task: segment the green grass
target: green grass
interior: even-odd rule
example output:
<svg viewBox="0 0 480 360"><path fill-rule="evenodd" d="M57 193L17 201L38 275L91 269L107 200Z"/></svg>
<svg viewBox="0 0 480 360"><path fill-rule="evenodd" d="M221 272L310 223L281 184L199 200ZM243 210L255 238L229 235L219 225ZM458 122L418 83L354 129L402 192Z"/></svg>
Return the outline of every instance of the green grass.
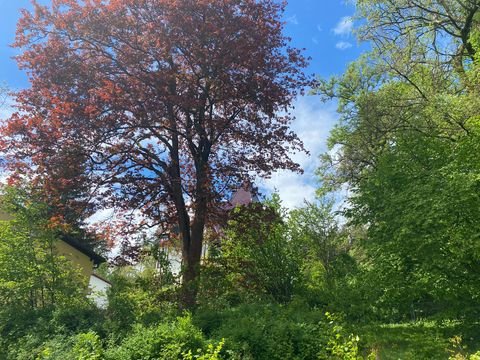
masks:
<svg viewBox="0 0 480 360"><path fill-rule="evenodd" d="M361 345L365 352L367 354L373 351L377 355L376 359L387 360L437 360L448 359L453 354L461 350L466 353L472 353L480 348L480 324L476 324L466 325L459 322L452 321L439 323L434 321L423 321L412 323L371 325L357 328L356 332L361 336ZM452 339L456 336L463 340L461 345L452 343Z"/></svg>

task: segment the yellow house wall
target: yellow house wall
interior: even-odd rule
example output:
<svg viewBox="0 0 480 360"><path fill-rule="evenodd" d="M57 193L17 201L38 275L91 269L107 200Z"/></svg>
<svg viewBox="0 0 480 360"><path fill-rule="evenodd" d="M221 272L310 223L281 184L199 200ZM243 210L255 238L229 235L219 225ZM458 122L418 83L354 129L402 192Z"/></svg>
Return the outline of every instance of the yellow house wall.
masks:
<svg viewBox="0 0 480 360"><path fill-rule="evenodd" d="M78 267L84 277L87 284L93 271L93 267L94 265L92 260L86 255L80 251L68 244L62 241L57 241L55 245L57 253L60 255L65 256L66 259L69 260Z"/></svg>
<svg viewBox="0 0 480 360"><path fill-rule="evenodd" d="M73 265L77 267L80 271L81 275L83 275L85 279L85 284L88 284L90 277L93 272L93 261L86 255L80 251L68 244L60 240L55 243L55 250L59 255L64 256L67 260L71 261ZM0 210L0 221L7 221L13 219L13 217L6 213Z"/></svg>

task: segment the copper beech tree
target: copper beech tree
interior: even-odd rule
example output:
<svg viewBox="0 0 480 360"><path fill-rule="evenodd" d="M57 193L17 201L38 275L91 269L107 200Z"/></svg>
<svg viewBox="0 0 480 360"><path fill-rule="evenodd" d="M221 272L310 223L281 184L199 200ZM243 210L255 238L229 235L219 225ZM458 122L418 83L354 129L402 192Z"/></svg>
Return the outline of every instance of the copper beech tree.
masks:
<svg viewBox="0 0 480 360"><path fill-rule="evenodd" d="M42 185L49 199L77 214L86 214L85 209L116 208L140 212L145 220L142 225L152 226L175 222L182 243L184 295L184 304L191 307L195 302L195 280L198 276L205 227L216 208L231 188L253 173L266 176L276 169L301 170L288 154L304 150L302 143L288 127L292 119L289 111L292 101L312 80L302 72L307 63L300 50L288 46L290 39L283 35L282 16L286 3L269 0L53 0L49 7L34 3L34 12L24 11L19 23L15 45L22 53L17 59L20 67L28 71L31 87L16 94L18 110L3 126L1 148L7 155L11 168L28 175L35 184Z"/></svg>

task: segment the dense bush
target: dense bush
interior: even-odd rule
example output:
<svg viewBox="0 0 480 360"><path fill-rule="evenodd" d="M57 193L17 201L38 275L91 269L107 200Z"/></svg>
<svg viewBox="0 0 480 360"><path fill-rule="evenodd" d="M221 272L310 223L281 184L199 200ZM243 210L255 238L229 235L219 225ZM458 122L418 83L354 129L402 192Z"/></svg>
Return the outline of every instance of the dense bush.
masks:
<svg viewBox="0 0 480 360"><path fill-rule="evenodd" d="M9 220L0 221L0 305L0 319L8 313L16 315L25 310L39 309L69 304L75 300L80 300L83 296L83 289L85 285L85 279L80 276L79 269L72 267L69 261L55 252L55 244L59 239L58 232L50 225L48 217L48 207L34 198L26 189L0 188L0 210L13 217Z"/></svg>
<svg viewBox="0 0 480 360"><path fill-rule="evenodd" d="M125 266L115 268L108 276L112 284L109 290L109 304L107 310L107 321L106 325L110 331L120 336L128 332L134 323L140 323L146 325L155 324L166 319L174 319L178 314L178 307L176 303L176 287L172 278L165 278L158 273L155 267L155 259L150 256L143 256L140 266Z"/></svg>
<svg viewBox="0 0 480 360"><path fill-rule="evenodd" d="M194 318L195 323L207 334L214 338L225 338L225 348L232 350L241 359L345 359L347 355L354 359L357 353L356 338L350 335L340 326L340 322L329 314L325 316L321 310L310 308L302 302L294 302L287 306L271 303L265 303L247 304L221 311L205 309L200 309Z"/></svg>
<svg viewBox="0 0 480 360"><path fill-rule="evenodd" d="M284 303L290 300L300 279L300 264L297 254L296 248L289 238L287 225L284 221L282 210L278 197L274 197L271 201L264 204L256 203L234 209L227 227L225 237L221 243L221 254L225 268L225 275L235 288L241 290L244 296L256 299L271 299L277 302Z"/></svg>
<svg viewBox="0 0 480 360"><path fill-rule="evenodd" d="M132 360L163 359L167 360L174 359L181 359L189 350L194 352L206 346L205 340L201 331L192 324L190 315L176 319L176 321L163 323L147 327L140 324L135 325L132 331L121 342L119 346L113 346L105 352L105 358L115 360Z"/></svg>
<svg viewBox="0 0 480 360"><path fill-rule="evenodd" d="M199 301L201 305L233 306L245 303L260 301L271 301L281 303L287 303L292 299L299 287L302 280L301 263L297 246L289 237L288 224L285 220L286 211L281 206L278 196L276 194L271 200L264 203L255 203L233 209L230 214L230 218L219 245L213 246L202 270Z"/></svg>

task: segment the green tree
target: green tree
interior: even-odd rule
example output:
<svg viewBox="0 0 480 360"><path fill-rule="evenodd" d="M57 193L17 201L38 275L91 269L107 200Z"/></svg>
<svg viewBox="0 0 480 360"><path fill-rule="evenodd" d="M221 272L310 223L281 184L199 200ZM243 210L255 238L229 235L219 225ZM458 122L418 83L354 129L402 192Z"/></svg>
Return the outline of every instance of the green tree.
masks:
<svg viewBox="0 0 480 360"><path fill-rule="evenodd" d="M10 188L4 189L0 202L3 208L12 216L11 220L0 221L0 302L4 305L28 308L39 308L66 302L72 296L80 292L79 280L65 258L56 253L55 244L58 240L55 230L49 227L47 212L47 207L31 198L25 190Z"/></svg>
<svg viewBox="0 0 480 360"><path fill-rule="evenodd" d="M350 321L367 320L370 308L365 301L366 291L371 292L367 287L360 286L363 274L362 265L365 259L365 251L360 245L365 236L365 227L347 224L340 210L333 210L340 207L340 197L329 188L323 185L318 189L316 200L290 212L288 225L290 238L298 252L302 271L302 279L298 290L301 297L314 307L322 306L333 312L347 314Z"/></svg>
<svg viewBox="0 0 480 360"><path fill-rule="evenodd" d="M55 250L55 243L58 239L54 230L48 227L48 222L44 215L47 211L46 207L29 196L27 191L7 187L2 189L1 204L5 212L12 214L12 220L0 220L0 305L0 346L10 338L17 338L30 331L43 318L51 318L52 312L70 307L85 308L79 304L85 303L85 288L79 274L72 267L68 260L57 254Z"/></svg>
<svg viewBox="0 0 480 360"><path fill-rule="evenodd" d="M289 217L289 233L301 252L303 260L314 262L319 264L325 274L327 279L331 278L335 261L342 251L341 246L341 230L332 209L333 203L329 201L314 203L307 203L301 208L296 209L290 212Z"/></svg>
<svg viewBox="0 0 480 360"><path fill-rule="evenodd" d="M285 213L281 206L278 195L274 195L272 200L263 203L253 203L247 206L238 207L233 210L226 230L225 237L221 243L221 257L228 278L235 288L241 289L244 293L257 297L267 297L279 302L288 302L293 295L300 276L300 269L297 249L288 237L288 226L284 219Z"/></svg>
<svg viewBox="0 0 480 360"><path fill-rule="evenodd" d="M324 97L338 97L341 122L330 135L331 152L323 157L322 179L331 187L347 186L349 190L349 205L344 213L350 222L367 227L366 239L362 244L368 256L361 264L366 275L363 281L369 288L370 301L381 315L398 318L449 312L462 316L475 309L472 300L480 295L480 283L475 275L479 269L478 235L480 231L478 219L480 163L478 159L480 106L478 94L477 35L479 5L477 1L412 1L367 0L358 2L358 16L366 20L359 30L361 38L371 41L374 50L350 66L342 77L321 81L318 90Z"/></svg>

